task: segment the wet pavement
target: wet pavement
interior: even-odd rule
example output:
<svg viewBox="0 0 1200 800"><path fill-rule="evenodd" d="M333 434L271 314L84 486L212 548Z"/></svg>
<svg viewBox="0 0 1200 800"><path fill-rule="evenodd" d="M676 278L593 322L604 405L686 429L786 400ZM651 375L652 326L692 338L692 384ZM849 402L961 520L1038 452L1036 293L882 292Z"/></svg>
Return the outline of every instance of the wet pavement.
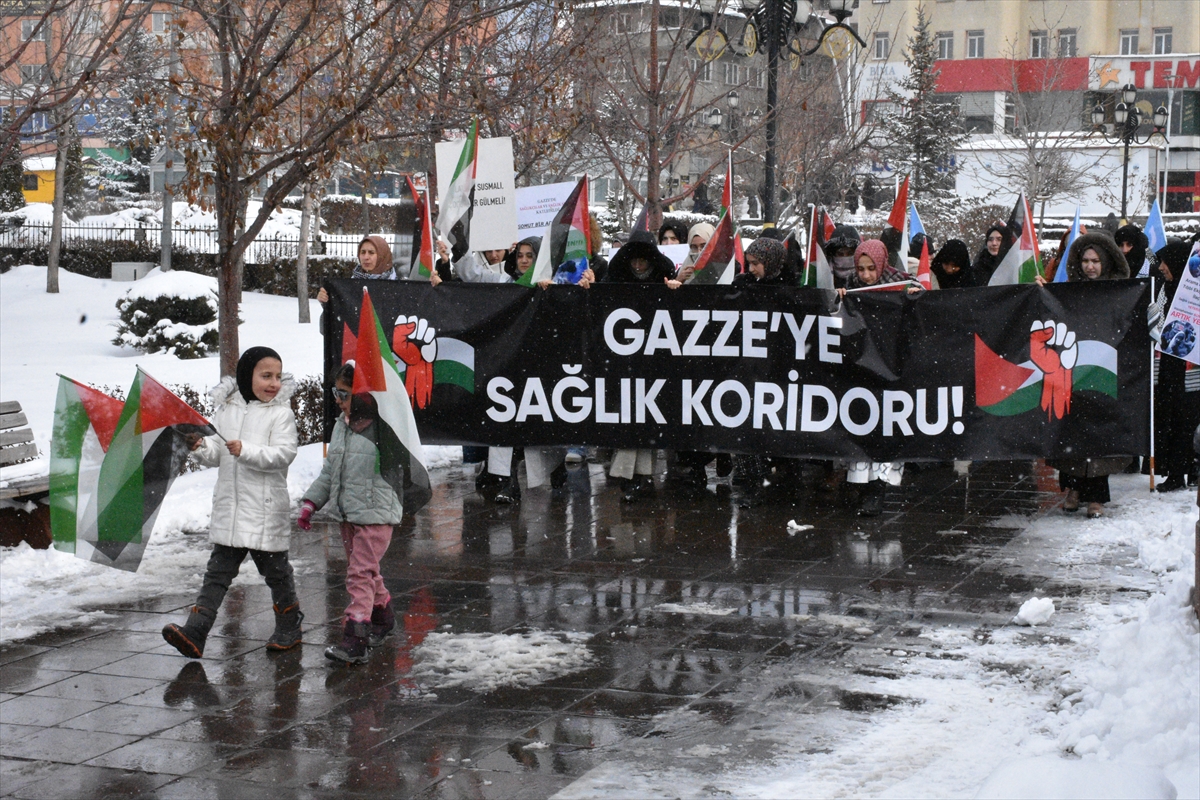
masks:
<svg viewBox="0 0 1200 800"><path fill-rule="evenodd" d="M1046 580L1023 575L997 554L1035 518L1059 504L1052 472L1030 462L975 465L968 480L942 465L906 475L904 487L889 494L882 517L862 521L840 496L816 492L816 468L771 488L763 505L740 509L726 482L711 482L704 494L680 493L660 479L657 497L628 506L597 464L574 466L565 491L527 490L519 507L491 506L474 493L470 466L439 471L433 502L399 529L382 567L403 628L358 668L330 667L322 648L340 638L345 561L335 525L317 523L310 533L295 531L293 555L305 624L304 646L273 655L264 648L273 624L268 591L259 581L231 589L200 662L181 658L159 635L163 624L182 621L190 592L107 609L110 615L87 627L65 629L0 648L0 796L26 798L551 797L619 755L663 735L655 724L664 712L693 711L704 720L705 743L736 752L741 734L727 722L754 714L757 701L782 699L795 706L872 711L905 702L904 698L843 690L825 678L839 670L887 676L890 654L935 647L917 636L925 625L960 625L973 630L1004 623L1017 603ZM421 672L422 643L432 634L553 634L585 643L590 660L580 669L522 688L476 691L469 685L441 686ZM812 528L789 534L789 520Z"/></svg>

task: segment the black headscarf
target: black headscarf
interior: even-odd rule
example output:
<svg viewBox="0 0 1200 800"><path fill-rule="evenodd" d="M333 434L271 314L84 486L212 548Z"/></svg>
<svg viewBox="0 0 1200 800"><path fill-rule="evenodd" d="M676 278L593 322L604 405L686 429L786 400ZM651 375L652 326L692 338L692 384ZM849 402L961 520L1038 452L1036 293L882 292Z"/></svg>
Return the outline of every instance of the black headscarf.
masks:
<svg viewBox="0 0 1200 800"><path fill-rule="evenodd" d="M986 286L1005 255L1011 243L1007 227L1004 223L996 221L986 231L984 244L971 265L972 275L972 286ZM992 256L987 248L987 240L993 232L1000 232L1003 237L1000 249L996 256Z"/></svg>
<svg viewBox="0 0 1200 800"><path fill-rule="evenodd" d="M1132 224L1126 224L1115 231L1113 238L1118 245L1127 243L1131 245L1131 249L1125 256L1132 275L1137 275L1146 259L1146 254L1149 242L1147 237L1139 226Z"/></svg>
<svg viewBox="0 0 1200 800"><path fill-rule="evenodd" d="M679 244L688 244L688 226L682 222L671 220L665 220L659 230L657 240L659 244L662 244L662 236L665 231L670 230L674 232Z"/></svg>
<svg viewBox="0 0 1200 800"><path fill-rule="evenodd" d="M281 358L276 351L269 347L257 346L247 349L241 356L236 367L236 381L240 394L246 402L257 400L252 390L253 373L255 368L262 359L273 358L282 362Z"/></svg>
<svg viewBox="0 0 1200 800"><path fill-rule="evenodd" d="M949 239L931 260L930 270L937 277L939 288L943 289L962 288L972 286L971 276L972 272L969 250L965 242L957 239ZM959 271L953 274L949 273L945 270L945 263L953 263L960 267Z"/></svg>
<svg viewBox="0 0 1200 800"><path fill-rule="evenodd" d="M880 235L879 240L883 242L888 252L888 261L889 265L903 272L906 266L901 260L900 255L901 241L902 237L901 232L887 225Z"/></svg>
<svg viewBox="0 0 1200 800"><path fill-rule="evenodd" d="M658 250L655 235L645 231L637 231L632 234L627 242L613 256L604 279L606 282L629 283L662 283L664 279L673 278L675 273L674 262ZM645 278L639 278L633 271L631 263L634 258L645 258L650 264L650 272Z"/></svg>
<svg viewBox="0 0 1200 800"><path fill-rule="evenodd" d="M1187 263L1191 249L1191 245L1183 240L1173 237L1167 240L1167 244L1157 251L1159 261L1166 264L1171 274L1171 281L1164 281L1164 289L1168 303L1172 302L1176 291L1180 283L1183 271L1187 268ZM1153 277L1162 279L1161 272Z"/></svg>
<svg viewBox="0 0 1200 800"><path fill-rule="evenodd" d="M542 242L542 236L531 236L520 241L517 246L507 253L504 260L504 270L514 281L521 277L521 273L517 272L517 255L521 245L529 245L533 251L534 263L536 264ZM558 265L550 265L554 267ZM532 269L534 265L529 268Z"/></svg>
<svg viewBox="0 0 1200 800"><path fill-rule="evenodd" d="M920 258L923 246L927 241L931 255L937 252L935 244L932 238L926 236L926 234L918 232L914 234L910 242L907 255L910 258Z"/></svg>

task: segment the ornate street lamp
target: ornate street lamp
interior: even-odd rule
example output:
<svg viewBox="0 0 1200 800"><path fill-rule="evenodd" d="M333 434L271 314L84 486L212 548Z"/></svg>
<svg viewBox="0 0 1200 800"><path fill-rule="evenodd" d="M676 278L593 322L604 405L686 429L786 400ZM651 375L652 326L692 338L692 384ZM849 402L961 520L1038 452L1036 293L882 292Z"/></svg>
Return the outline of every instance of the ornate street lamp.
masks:
<svg viewBox="0 0 1200 800"><path fill-rule="evenodd" d="M1137 89L1131 84L1126 84L1121 91L1121 101L1115 107L1113 117L1115 124L1111 133L1105 124L1107 115L1101 103L1094 106L1091 113L1091 120L1096 129L1093 133L1098 133L1111 144L1123 143L1123 162L1121 208L1122 221L1127 220L1127 189L1128 183L1129 149L1131 144L1145 145L1157 134L1167 141L1166 128L1168 120L1168 111L1162 104L1155 110L1150 120L1154 130L1140 137L1137 132L1144 120L1141 111L1136 107Z"/></svg>
<svg viewBox="0 0 1200 800"><path fill-rule="evenodd" d="M863 48L867 44L845 21L852 13L857 0L829 0L829 10L836 22L824 26L816 44L809 51L801 48L800 33L813 14L810 0L742 0L741 14L746 17L740 47L733 46L725 32L714 25L711 13L704 13L689 46L696 46L697 53L707 60L718 58L728 45L738 56L753 57L758 51L760 44L764 45L768 56L764 168L764 200L763 219L766 226L774 225L776 210L776 159L779 58L786 53L797 60L815 53L833 30L845 30ZM737 106L736 93L731 93L729 100L732 114Z"/></svg>

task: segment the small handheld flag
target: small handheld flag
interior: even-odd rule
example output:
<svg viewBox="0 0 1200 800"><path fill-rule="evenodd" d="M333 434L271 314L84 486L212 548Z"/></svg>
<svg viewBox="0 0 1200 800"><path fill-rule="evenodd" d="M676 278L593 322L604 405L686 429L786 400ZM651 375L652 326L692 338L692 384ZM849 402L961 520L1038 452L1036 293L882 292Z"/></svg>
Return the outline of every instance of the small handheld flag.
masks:
<svg viewBox="0 0 1200 800"><path fill-rule="evenodd" d="M452 261L456 262L469 251L469 244L471 213L473 209L478 147L478 120L473 120L468 130L446 197L441 199L441 207L438 219L438 229L451 243Z"/></svg>
<svg viewBox="0 0 1200 800"><path fill-rule="evenodd" d="M431 205L427 194L417 189L410 176L405 176L416 207L416 225L414 229L412 247L412 256L410 264L410 274L415 266L418 276L427 278L432 276L435 256L431 215Z"/></svg>
<svg viewBox="0 0 1200 800"><path fill-rule="evenodd" d="M916 278L918 283L926 290L930 290L932 286L928 237L922 243L922 249Z"/></svg>
<svg viewBox="0 0 1200 800"><path fill-rule="evenodd" d="M911 244L913 238L918 234L926 234L926 231L920 218L915 203L910 206L909 223L909 229L907 238L907 242Z"/></svg>
<svg viewBox="0 0 1200 800"><path fill-rule="evenodd" d="M1040 252L1029 205L1023 191L1019 197L1009 220L1009 233L1013 240L1011 245L988 282L992 286L1034 282L1035 276L1041 274Z"/></svg>
<svg viewBox="0 0 1200 800"><path fill-rule="evenodd" d="M588 179L585 174L579 181L553 219L543 239L535 262L515 283L526 286L534 286L545 280L552 280L555 268L568 261L583 259L585 261L591 257L591 234L588 207Z"/></svg>

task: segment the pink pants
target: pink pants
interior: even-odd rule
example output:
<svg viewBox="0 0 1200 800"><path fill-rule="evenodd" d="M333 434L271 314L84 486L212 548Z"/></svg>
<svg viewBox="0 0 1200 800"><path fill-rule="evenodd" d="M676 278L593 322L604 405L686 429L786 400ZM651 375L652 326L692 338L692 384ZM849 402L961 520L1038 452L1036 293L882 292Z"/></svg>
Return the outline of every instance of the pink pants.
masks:
<svg viewBox="0 0 1200 800"><path fill-rule="evenodd" d="M342 521L340 528L341 536L347 559L346 586L351 599L345 615L351 621L365 622L370 620L373 607L390 602L390 594L386 588L380 572L380 562L389 547L394 527L390 525L357 525Z"/></svg>

